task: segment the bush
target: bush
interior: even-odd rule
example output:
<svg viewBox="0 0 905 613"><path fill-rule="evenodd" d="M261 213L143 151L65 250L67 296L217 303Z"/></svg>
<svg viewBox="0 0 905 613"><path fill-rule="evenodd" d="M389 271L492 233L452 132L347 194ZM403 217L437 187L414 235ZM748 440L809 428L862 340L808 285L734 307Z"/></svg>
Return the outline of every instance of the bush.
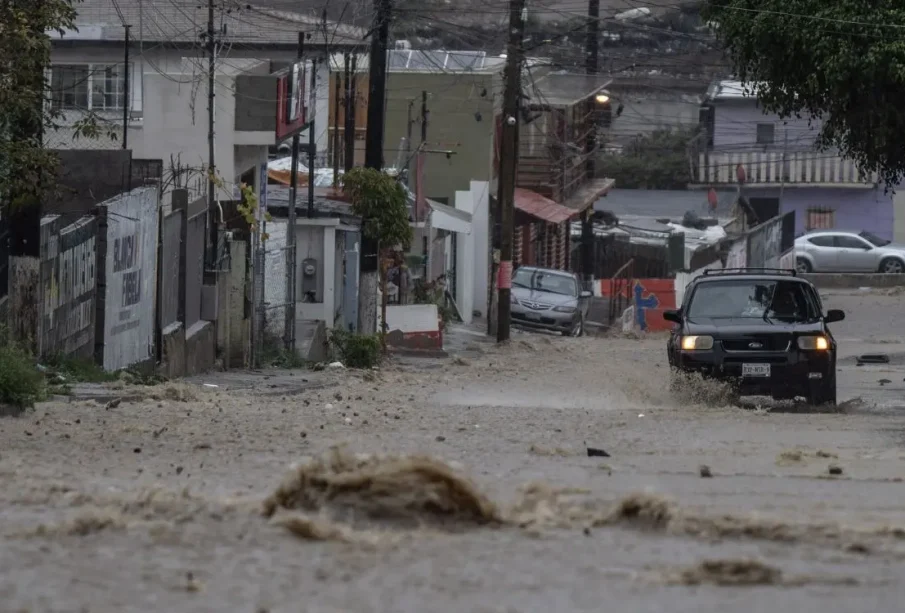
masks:
<svg viewBox="0 0 905 613"><path fill-rule="evenodd" d="M379 335L357 335L341 329L333 329L330 334L330 343L342 362L349 368L370 368L375 366L379 363L381 355L381 343Z"/></svg>
<svg viewBox="0 0 905 613"><path fill-rule="evenodd" d="M43 374L39 371L32 357L26 352L14 344L2 344L0 348L0 402L20 409L29 408L46 396L45 378Z"/></svg>

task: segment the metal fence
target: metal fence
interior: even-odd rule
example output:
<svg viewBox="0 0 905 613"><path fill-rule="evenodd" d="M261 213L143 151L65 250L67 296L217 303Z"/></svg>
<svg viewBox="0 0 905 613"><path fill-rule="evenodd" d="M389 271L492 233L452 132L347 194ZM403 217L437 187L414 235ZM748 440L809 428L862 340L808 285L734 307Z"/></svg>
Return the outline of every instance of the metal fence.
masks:
<svg viewBox="0 0 905 613"><path fill-rule="evenodd" d="M635 276L634 271L634 260L629 260L610 278L608 314L608 319L607 323L610 327L620 318L627 307L631 304L632 298L632 287Z"/></svg>
<svg viewBox="0 0 905 613"><path fill-rule="evenodd" d="M201 319L201 297L205 263L207 221L208 215L206 204L203 198L190 203L186 210L185 230L183 244L185 263L185 301L184 322L187 330Z"/></svg>

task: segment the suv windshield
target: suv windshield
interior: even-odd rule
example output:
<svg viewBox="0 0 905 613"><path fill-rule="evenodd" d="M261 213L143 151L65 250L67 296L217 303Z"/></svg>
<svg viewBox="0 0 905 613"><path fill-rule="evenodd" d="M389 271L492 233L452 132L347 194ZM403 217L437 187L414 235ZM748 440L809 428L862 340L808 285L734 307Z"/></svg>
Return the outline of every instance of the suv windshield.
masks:
<svg viewBox="0 0 905 613"><path fill-rule="evenodd" d="M861 237L877 247L882 247L888 245L891 241L883 239L877 236L870 232L866 231L863 231L859 233L860 238Z"/></svg>
<svg viewBox="0 0 905 613"><path fill-rule="evenodd" d="M539 270L518 269L513 275L512 286L516 288L523 288L556 294L571 296L577 295L577 286L575 280L571 277L561 274L551 273Z"/></svg>
<svg viewBox="0 0 905 613"><path fill-rule="evenodd" d="M759 318L767 320L774 319L782 321L811 321L819 318L819 311L802 282L759 280L728 280L700 283L693 293L686 313L690 319L701 318Z"/></svg>

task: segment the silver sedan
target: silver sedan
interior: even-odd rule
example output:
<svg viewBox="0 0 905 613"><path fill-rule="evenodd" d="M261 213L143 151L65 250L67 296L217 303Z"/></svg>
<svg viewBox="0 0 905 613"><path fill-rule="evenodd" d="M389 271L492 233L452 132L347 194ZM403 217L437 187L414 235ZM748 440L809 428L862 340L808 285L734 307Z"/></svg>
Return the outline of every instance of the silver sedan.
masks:
<svg viewBox="0 0 905 613"><path fill-rule="evenodd" d="M593 294L589 291L582 291L580 282L577 276L571 273L550 269L531 267L521 267L513 273L511 295L511 311L512 323L527 327L558 332L566 336L580 336L584 334L585 321Z"/></svg>
<svg viewBox="0 0 905 613"><path fill-rule="evenodd" d="M859 233L853 232L823 230L811 232L795 240L796 268L800 273L817 272L847 272L905 274L905 245L898 245L865 231Z"/></svg>

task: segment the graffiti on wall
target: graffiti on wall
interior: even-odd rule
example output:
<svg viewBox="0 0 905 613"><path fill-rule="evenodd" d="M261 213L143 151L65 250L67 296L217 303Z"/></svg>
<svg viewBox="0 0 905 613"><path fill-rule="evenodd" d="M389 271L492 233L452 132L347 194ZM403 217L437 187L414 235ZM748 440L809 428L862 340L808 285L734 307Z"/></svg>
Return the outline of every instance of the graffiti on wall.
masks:
<svg viewBox="0 0 905 613"><path fill-rule="evenodd" d="M122 369L154 357L157 252L158 248L158 191L156 187L142 187L106 202L101 207L105 221L103 254L105 278L104 290L101 362L106 370Z"/></svg>
<svg viewBox="0 0 905 613"><path fill-rule="evenodd" d="M630 301L634 328L641 331L656 331L667 330L671 329L671 324L663 319L662 315L665 310L676 308L675 279L634 279L631 284L618 292ZM609 283L605 283L601 285L602 296L609 298L611 290Z"/></svg>

